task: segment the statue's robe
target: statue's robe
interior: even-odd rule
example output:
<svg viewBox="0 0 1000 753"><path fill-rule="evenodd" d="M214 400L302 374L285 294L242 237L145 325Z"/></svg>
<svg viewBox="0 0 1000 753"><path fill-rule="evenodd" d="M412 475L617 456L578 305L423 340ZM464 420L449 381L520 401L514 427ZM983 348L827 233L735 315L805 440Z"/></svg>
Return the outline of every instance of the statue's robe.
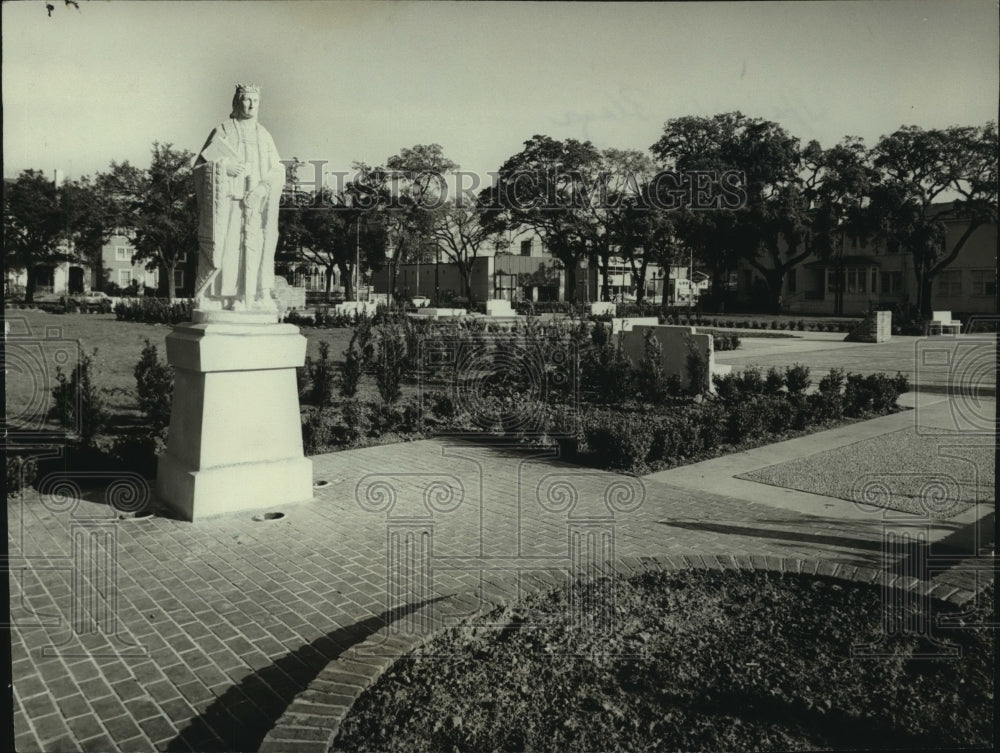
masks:
<svg viewBox="0 0 1000 753"><path fill-rule="evenodd" d="M200 299L238 298L252 308L273 306L271 301L274 273L274 257L278 234L278 210L285 174L272 137L256 120L240 121L231 119L214 128L196 161L195 176L199 210L198 230L200 251L195 295ZM266 188L266 196L259 212L243 206L243 199L251 190L262 185ZM227 167L241 163L246 170L241 177L228 176Z"/></svg>

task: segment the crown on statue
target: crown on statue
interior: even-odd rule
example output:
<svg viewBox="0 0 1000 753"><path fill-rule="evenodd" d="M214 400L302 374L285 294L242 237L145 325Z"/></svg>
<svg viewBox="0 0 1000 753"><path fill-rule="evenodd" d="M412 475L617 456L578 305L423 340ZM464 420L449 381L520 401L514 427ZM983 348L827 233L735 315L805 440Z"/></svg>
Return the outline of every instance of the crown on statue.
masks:
<svg viewBox="0 0 1000 753"><path fill-rule="evenodd" d="M236 89L237 93L245 93L260 94L260 87L256 84L236 83Z"/></svg>

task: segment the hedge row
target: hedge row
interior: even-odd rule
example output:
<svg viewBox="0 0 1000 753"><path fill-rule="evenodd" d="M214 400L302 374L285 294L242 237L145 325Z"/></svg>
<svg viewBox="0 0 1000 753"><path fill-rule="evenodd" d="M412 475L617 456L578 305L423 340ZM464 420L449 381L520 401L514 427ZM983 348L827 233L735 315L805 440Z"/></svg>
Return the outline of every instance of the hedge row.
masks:
<svg viewBox="0 0 1000 753"><path fill-rule="evenodd" d="M117 320L124 321L157 324L175 324L186 321L190 321L194 303L188 299L178 299L172 300L163 298L141 297L141 298L120 300L114 310Z"/></svg>
<svg viewBox="0 0 1000 753"><path fill-rule="evenodd" d="M805 394L811 383L808 367L792 366L781 372L773 368L765 375L755 369L715 378L719 399L701 404L691 404L664 414L637 411L601 409L588 412L582 417L581 434L593 459L606 468L642 473L652 467L669 467L687 459L711 454L724 445L759 444L762 438L772 442L787 433L851 418L867 417L894 412L899 395L909 389L907 378L899 373L894 378L881 373L864 376L835 369L820 380L818 392Z"/></svg>

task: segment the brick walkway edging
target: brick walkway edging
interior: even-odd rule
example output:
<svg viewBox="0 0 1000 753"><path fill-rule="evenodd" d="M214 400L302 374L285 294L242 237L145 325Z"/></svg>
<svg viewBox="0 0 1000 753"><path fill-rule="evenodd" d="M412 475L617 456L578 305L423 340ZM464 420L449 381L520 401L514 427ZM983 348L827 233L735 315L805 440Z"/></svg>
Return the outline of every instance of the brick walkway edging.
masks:
<svg viewBox="0 0 1000 753"><path fill-rule="evenodd" d="M424 645L452 626L443 626L427 635L393 635L384 627L351 649L352 656L342 656L329 663L309 685L307 689L296 696L257 749L262 753L327 753L352 706L359 696L402 656ZM960 606L970 601L976 595L973 591L944 584L935 584L912 577L891 575L880 569L841 564L827 560L773 557L761 555L685 556L626 556L615 561L613 569L617 575L629 577L647 572L667 572L702 569L707 570L766 571L838 578L843 580L913 592ZM565 586L565 578L548 573L522 573L520 594L522 598ZM479 618L499 607L509 605L516 592L514 580L510 578L494 592L481 595L484 606L461 622L466 623ZM385 650L388 645L393 655L376 655L376 650Z"/></svg>

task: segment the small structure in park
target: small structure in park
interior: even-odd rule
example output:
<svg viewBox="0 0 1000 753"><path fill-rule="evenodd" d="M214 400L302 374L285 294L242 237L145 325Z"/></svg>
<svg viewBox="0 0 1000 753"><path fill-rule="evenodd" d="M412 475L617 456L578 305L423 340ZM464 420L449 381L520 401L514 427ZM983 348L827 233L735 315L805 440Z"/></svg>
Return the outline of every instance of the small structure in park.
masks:
<svg viewBox="0 0 1000 753"><path fill-rule="evenodd" d="M871 311L857 326L852 329L843 340L848 342L881 343L891 341L891 311Z"/></svg>
<svg viewBox="0 0 1000 753"><path fill-rule="evenodd" d="M621 320L621 329L617 331L622 339L623 350L633 366L637 367L646 355L645 338L648 332L660 343L663 373L667 377L679 377L681 387L701 393L714 393L715 389L711 376L717 373L728 373L729 368L717 366L714 361L713 336L708 334L698 334L694 327L683 326L633 323L628 320ZM694 373L695 363L700 364L699 373ZM692 385L692 379L696 379L701 383Z"/></svg>
<svg viewBox="0 0 1000 753"><path fill-rule="evenodd" d="M307 500L312 497L312 463L303 453L295 368L305 365L306 340L294 325L280 324L273 296L278 205L285 175L271 136L257 121L259 88L241 84L236 87L231 117L213 130L198 158L195 170L199 212L199 262L192 322L179 324L166 339L168 361L175 369L175 385L167 451L159 458L157 488L160 498L184 519Z"/></svg>

